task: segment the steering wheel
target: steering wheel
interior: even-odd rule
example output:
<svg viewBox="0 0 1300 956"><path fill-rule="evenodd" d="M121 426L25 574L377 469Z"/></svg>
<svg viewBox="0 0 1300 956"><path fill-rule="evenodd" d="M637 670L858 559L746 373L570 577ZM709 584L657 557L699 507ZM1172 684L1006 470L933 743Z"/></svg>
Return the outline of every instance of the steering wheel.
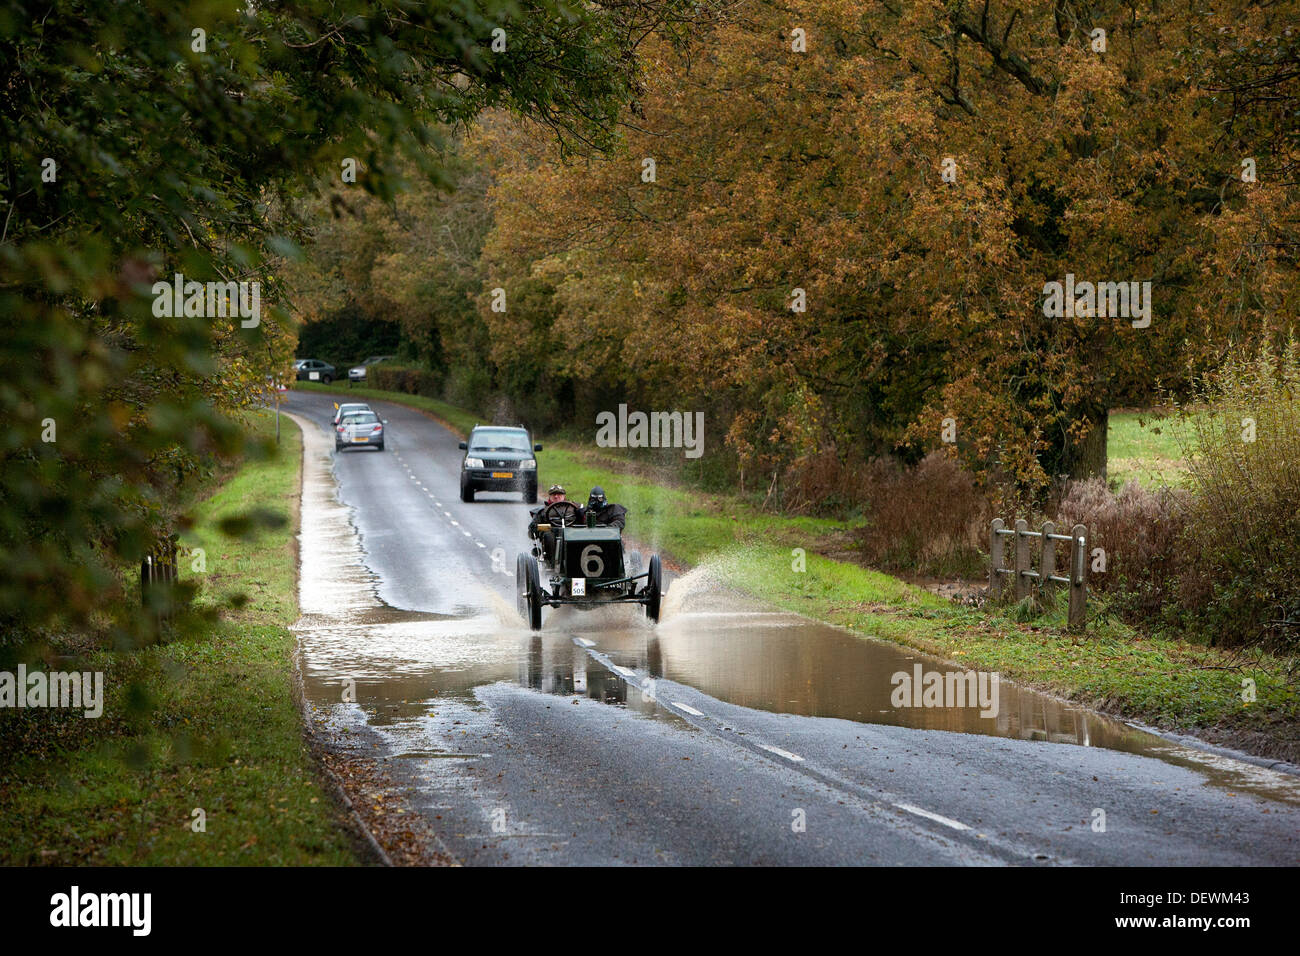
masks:
<svg viewBox="0 0 1300 956"><path fill-rule="evenodd" d="M558 525L562 523L567 526L572 526L577 522L580 509L573 501L563 500L546 505L540 514L538 523L548 523L554 525Z"/></svg>

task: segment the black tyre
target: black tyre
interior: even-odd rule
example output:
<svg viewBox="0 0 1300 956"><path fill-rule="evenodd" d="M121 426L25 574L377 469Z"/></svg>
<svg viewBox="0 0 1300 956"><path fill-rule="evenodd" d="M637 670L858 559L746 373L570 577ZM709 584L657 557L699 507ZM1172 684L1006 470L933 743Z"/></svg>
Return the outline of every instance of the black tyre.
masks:
<svg viewBox="0 0 1300 956"><path fill-rule="evenodd" d="M537 559L529 554L519 554L517 561L516 577L517 605L519 613L534 631L540 630L542 621L542 611L541 592Z"/></svg>
<svg viewBox="0 0 1300 956"><path fill-rule="evenodd" d="M332 383L333 379L331 375L327 374L323 374L321 377L322 382L327 385Z"/></svg>
<svg viewBox="0 0 1300 956"><path fill-rule="evenodd" d="M536 503L538 496L538 489L536 484L529 484L524 491L524 501L529 504Z"/></svg>
<svg viewBox="0 0 1300 956"><path fill-rule="evenodd" d="M475 499L475 490L462 479L460 497L463 502L472 503Z"/></svg>
<svg viewBox="0 0 1300 956"><path fill-rule="evenodd" d="M376 446L380 452L384 451L385 446L383 442L379 442Z"/></svg>
<svg viewBox="0 0 1300 956"><path fill-rule="evenodd" d="M660 615L662 592L662 572L660 559L658 555L651 555L648 570L648 578L646 586L646 594L647 600L645 605L646 615L651 621L658 622Z"/></svg>

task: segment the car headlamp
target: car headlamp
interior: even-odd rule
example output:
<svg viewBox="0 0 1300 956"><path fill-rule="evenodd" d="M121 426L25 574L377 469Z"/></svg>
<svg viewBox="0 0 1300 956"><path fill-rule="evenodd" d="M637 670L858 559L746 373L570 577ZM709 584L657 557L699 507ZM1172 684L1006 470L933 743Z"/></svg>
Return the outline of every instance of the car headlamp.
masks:
<svg viewBox="0 0 1300 956"><path fill-rule="evenodd" d="M467 457L464 462L466 468L483 468L484 464L482 459L478 458Z"/></svg>

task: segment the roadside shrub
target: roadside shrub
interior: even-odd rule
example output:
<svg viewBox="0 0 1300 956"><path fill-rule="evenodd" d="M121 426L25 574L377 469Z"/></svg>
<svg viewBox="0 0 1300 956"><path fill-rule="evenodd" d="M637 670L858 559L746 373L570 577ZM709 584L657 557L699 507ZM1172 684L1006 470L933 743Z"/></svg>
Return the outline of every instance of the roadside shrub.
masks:
<svg viewBox="0 0 1300 956"><path fill-rule="evenodd" d="M445 394L432 397L440 397L453 404L465 408L478 410L484 406L491 390L491 377L487 370L479 367L457 366L451 370L445 385Z"/></svg>
<svg viewBox="0 0 1300 956"><path fill-rule="evenodd" d="M1090 566L1092 550L1099 547L1105 551L1105 571L1090 570L1089 589L1108 594L1116 611L1128 621L1149 623L1175 607L1178 598L1180 577L1188 561L1181 542L1187 514L1188 493L1168 488L1149 490L1132 480L1112 492L1102 478L1069 482L1056 510L1057 533L1068 533L1071 526L1081 523L1088 527Z"/></svg>
<svg viewBox="0 0 1300 956"><path fill-rule="evenodd" d="M442 386L441 376L426 369L383 363L370 367L367 371L367 385L374 388L433 398L440 398Z"/></svg>
<svg viewBox="0 0 1300 956"><path fill-rule="evenodd" d="M977 487L973 476L947 453L935 451L911 468L904 468L894 461L879 459L868 464L857 479L868 525L857 534L864 562L882 569L906 571L921 576L978 578L986 572L982 548L991 514L987 498Z"/></svg>
<svg viewBox="0 0 1300 956"><path fill-rule="evenodd" d="M1196 556L1181 582L1180 597L1185 607L1197 611L1192 620L1211 642L1231 646L1258 644L1280 653L1300 652L1300 358L1293 340L1280 355L1266 348L1253 357L1234 356L1200 389L1197 398L1208 410L1192 418L1190 442L1185 450L1194 494L1183 538L1184 547Z"/></svg>

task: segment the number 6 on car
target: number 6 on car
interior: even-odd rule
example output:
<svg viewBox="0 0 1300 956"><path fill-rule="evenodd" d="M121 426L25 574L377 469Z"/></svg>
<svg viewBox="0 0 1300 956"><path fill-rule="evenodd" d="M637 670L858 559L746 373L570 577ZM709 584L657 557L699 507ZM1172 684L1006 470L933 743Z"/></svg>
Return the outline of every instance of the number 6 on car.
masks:
<svg viewBox="0 0 1300 956"><path fill-rule="evenodd" d="M625 557L620 528L568 526L561 520L553 524L539 525L539 529L555 533L555 563L546 562L540 546L518 556L516 574L518 610L533 631L542 628L542 606L574 605L583 608L614 603L634 603L644 606L646 615L653 622L659 619L663 585L661 563L658 555L651 555L648 566L644 568L640 553L631 550ZM541 582L544 571L548 587L543 588Z"/></svg>

